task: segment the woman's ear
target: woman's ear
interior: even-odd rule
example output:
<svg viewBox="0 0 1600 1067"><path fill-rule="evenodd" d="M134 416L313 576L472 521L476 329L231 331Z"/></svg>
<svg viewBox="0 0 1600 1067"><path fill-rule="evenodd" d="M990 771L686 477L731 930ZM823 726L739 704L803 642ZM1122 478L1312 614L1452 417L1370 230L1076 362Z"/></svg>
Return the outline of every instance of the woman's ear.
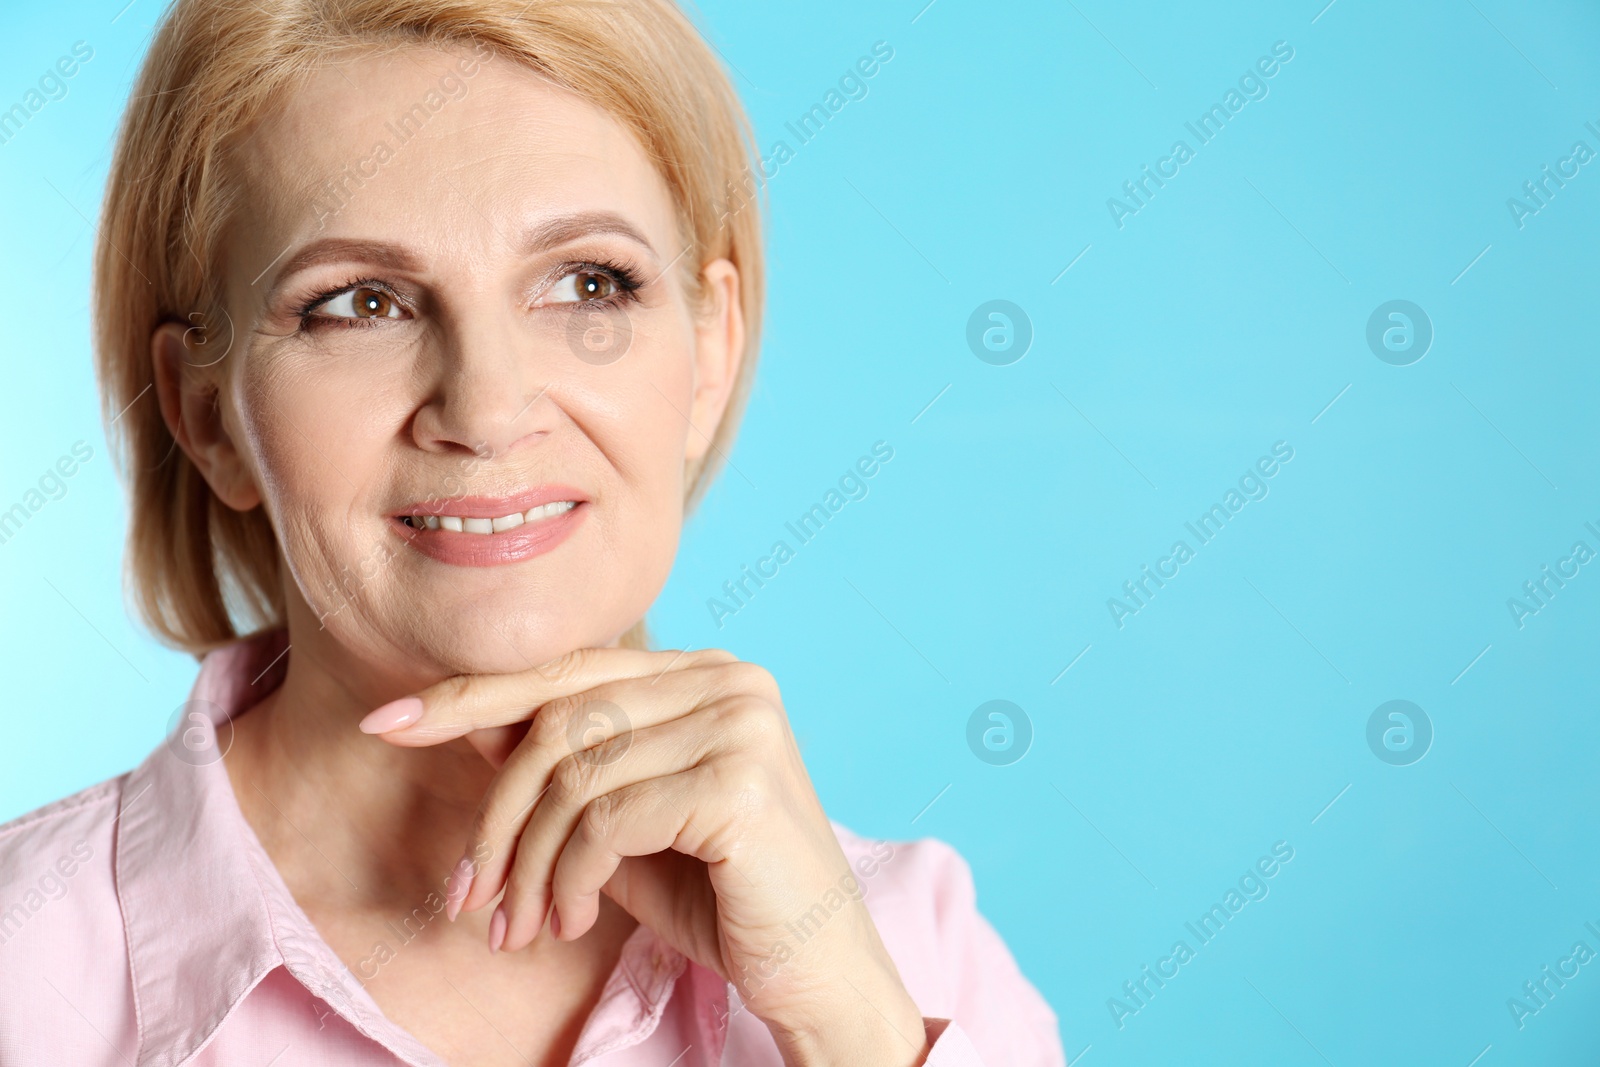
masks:
<svg viewBox="0 0 1600 1067"><path fill-rule="evenodd" d="M723 257L708 264L702 274L707 299L697 318L697 336L695 362L695 385L689 420L696 431L687 442L687 459L694 461L704 459L730 401L743 359L745 339L745 326L742 309L739 271L731 261Z"/></svg>
<svg viewBox="0 0 1600 1067"><path fill-rule="evenodd" d="M203 365L194 361L188 338L195 328L167 321L156 328L151 338L151 352L156 390L161 413L171 434L222 502L237 511L246 511L261 504L261 494L238 446L225 425L216 375Z"/></svg>

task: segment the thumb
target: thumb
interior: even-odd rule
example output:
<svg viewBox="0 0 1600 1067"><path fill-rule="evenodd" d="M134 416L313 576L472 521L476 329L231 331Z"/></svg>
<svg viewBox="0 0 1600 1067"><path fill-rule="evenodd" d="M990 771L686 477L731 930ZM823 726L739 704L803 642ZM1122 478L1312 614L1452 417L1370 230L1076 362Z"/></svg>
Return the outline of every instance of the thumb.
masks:
<svg viewBox="0 0 1600 1067"><path fill-rule="evenodd" d="M704 863L670 849L653 855L623 858L615 872L600 890L639 922L655 931L666 943L696 963L728 979L719 933L717 899Z"/></svg>

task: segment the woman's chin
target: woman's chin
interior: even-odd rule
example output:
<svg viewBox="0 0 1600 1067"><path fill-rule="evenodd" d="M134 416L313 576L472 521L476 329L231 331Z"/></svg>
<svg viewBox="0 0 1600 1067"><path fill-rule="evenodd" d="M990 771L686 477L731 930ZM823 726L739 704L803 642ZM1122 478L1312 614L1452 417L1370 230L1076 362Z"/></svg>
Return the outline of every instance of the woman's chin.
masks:
<svg viewBox="0 0 1600 1067"><path fill-rule="evenodd" d="M433 665L430 673L455 674L500 674L528 671L580 648L613 645L628 628L576 624L571 620L556 624L489 623L479 614L453 627L431 627L422 631L413 631L395 642L407 667L414 669L424 664Z"/></svg>

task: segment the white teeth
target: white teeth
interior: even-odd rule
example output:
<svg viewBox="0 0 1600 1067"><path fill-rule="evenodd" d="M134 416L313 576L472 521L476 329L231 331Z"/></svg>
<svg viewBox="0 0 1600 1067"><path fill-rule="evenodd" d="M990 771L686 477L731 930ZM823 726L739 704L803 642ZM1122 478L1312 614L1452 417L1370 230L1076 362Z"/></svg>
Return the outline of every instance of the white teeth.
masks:
<svg viewBox="0 0 1600 1067"><path fill-rule="evenodd" d="M569 501L557 501L529 509L525 514L525 520L530 523L566 512L575 506L575 502Z"/></svg>
<svg viewBox="0 0 1600 1067"><path fill-rule="evenodd" d="M493 518L467 518L445 515L411 516L406 519L407 524L415 528L425 525L428 529L479 534L497 533L563 514L576 506L575 501L556 501L528 509L524 512Z"/></svg>

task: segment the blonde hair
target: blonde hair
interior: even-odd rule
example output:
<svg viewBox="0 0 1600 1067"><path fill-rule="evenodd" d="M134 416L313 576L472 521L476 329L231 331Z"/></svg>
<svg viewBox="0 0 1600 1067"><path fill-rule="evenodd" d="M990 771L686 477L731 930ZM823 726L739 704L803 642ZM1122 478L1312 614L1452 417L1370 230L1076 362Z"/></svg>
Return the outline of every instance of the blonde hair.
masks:
<svg viewBox="0 0 1600 1067"><path fill-rule="evenodd" d="M704 459L687 470L686 513L697 502L732 444L754 374L764 296L759 201L748 118L712 51L672 0L276 0L270 12L250 0L175 0L153 40L122 122L108 180L94 262L94 336L107 435L131 496L126 578L135 608L160 640L198 655L248 632L283 625L285 607L276 536L262 507L239 513L221 503L170 434L152 394L151 334L162 322L218 322L226 255L222 236L239 191L227 165L229 147L256 120L337 53L417 43L443 47L487 44L495 54L525 64L621 121L654 161L674 200L690 265L727 257L739 269L747 341L732 399ZM649 646L643 619L622 638L627 647Z"/></svg>

